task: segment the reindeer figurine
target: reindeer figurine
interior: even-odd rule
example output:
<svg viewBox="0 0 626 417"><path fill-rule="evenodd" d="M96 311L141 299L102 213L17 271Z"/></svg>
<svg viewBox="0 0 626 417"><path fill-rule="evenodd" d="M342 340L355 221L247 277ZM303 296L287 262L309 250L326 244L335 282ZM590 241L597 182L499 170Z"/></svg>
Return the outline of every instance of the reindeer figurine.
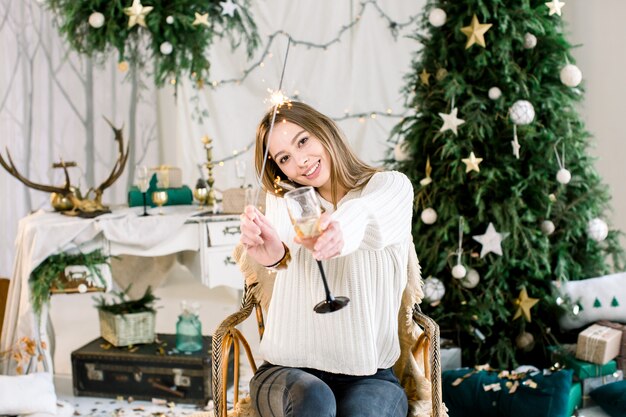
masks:
<svg viewBox="0 0 626 417"><path fill-rule="evenodd" d="M76 164L61 161L57 166L63 168L65 176L65 184L61 187L36 183L31 181L22 175L17 169L8 150L6 150L8 162L0 155L0 165L5 169L13 176L28 187L38 190L57 194L65 198L70 201L72 208L67 211L63 211L64 214L83 217L95 217L101 214L110 212L109 207L102 205L102 195L104 190L113 184L122 173L126 164L129 154L128 144L124 149L124 140L122 130L117 128L105 117L104 118L114 131L114 139L118 145L118 157L109 176L96 188L90 187L84 197L71 184L69 174L67 168ZM88 197L93 193L93 198Z"/></svg>

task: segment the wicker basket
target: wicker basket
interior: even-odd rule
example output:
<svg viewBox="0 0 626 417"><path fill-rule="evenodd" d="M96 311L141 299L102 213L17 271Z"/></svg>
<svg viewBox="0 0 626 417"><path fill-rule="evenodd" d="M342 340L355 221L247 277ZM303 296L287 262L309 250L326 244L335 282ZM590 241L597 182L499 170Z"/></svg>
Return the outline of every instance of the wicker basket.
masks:
<svg viewBox="0 0 626 417"><path fill-rule="evenodd" d="M238 214L243 212L245 206L248 202L246 196L246 191L251 199L254 194L254 190L249 188L230 188L232 189L227 189L222 192L222 212L228 214ZM265 212L265 193L261 191L258 195L258 202L257 206L261 212Z"/></svg>
<svg viewBox="0 0 626 417"><path fill-rule="evenodd" d="M99 310L100 326L101 337L116 347L155 342L155 312L144 312L122 315L115 315L111 313Z"/></svg>

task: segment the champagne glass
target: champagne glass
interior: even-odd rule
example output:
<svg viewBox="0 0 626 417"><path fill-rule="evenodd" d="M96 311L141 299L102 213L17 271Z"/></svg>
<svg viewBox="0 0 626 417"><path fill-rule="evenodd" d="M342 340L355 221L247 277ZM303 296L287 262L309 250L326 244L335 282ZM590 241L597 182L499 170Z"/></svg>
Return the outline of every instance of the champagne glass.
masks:
<svg viewBox="0 0 626 417"><path fill-rule="evenodd" d="M159 213L158 211L159 216L164 214L162 208L162 207L168 200L168 196L166 191L154 191L152 194L152 202L159 207Z"/></svg>
<svg viewBox="0 0 626 417"><path fill-rule="evenodd" d="M313 187L305 186L288 192L284 194L285 199L291 220L297 235L301 238L310 238L318 235L322 232L319 227L319 223L321 214L321 206L319 200ZM320 271L325 292L325 299L317 304L314 308L315 312L322 314L336 311L346 306L350 302L349 298L343 296L333 297L330 291L322 264L321 260L316 260L318 266Z"/></svg>
<svg viewBox="0 0 626 417"><path fill-rule="evenodd" d="M135 172L135 184L138 188L141 193L142 193L144 210L142 216L148 216L147 209L147 203L146 198L147 198L146 194L149 187L149 181L148 170L147 166L141 165L137 165Z"/></svg>

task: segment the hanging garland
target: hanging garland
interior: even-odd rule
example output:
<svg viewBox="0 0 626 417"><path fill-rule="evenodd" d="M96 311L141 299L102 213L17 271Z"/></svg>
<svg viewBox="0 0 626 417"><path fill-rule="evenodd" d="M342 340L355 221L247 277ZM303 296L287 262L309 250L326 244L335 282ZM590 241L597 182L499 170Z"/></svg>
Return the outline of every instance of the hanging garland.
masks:
<svg viewBox="0 0 626 417"><path fill-rule="evenodd" d="M167 82L175 83L181 75L186 74L201 87L208 79L210 64L207 51L215 37L228 37L234 49L244 41L249 58L259 42L256 25L248 11L248 0L240 0L241 6L231 0L222 1L212 0L176 0L165 2L153 0L80 0L48 0L47 4L58 18L59 30L77 52L92 57L107 53L114 48L119 52L120 71L128 68L127 62L139 68L143 68L149 59L154 59L154 70L155 84L160 87Z"/></svg>

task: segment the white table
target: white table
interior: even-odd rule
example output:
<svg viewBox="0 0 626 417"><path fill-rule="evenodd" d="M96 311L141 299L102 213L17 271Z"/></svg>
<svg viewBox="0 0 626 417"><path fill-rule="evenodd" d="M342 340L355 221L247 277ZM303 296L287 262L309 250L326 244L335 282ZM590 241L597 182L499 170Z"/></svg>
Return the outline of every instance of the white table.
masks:
<svg viewBox="0 0 626 417"><path fill-rule="evenodd" d="M230 256L234 246L239 239L239 215L200 215L194 206L164 206L164 215L139 216L143 211L142 207L114 209L112 213L90 219L71 217L52 212L39 211L20 220L16 241L16 252L11 283L0 344L0 352L10 351L22 338L26 337L46 347L41 351L43 357L42 362L30 367L31 372L40 369L53 373L53 365L49 350L50 342L46 329L48 306L43 306L40 318L35 314L32 307L29 283L31 272L44 260L52 254L75 251L89 252L100 247L109 255L132 255L153 257L182 252L184 262L201 282L210 287L225 285L241 289L243 282ZM17 364L10 355L5 355L0 363L0 374L15 374Z"/></svg>

